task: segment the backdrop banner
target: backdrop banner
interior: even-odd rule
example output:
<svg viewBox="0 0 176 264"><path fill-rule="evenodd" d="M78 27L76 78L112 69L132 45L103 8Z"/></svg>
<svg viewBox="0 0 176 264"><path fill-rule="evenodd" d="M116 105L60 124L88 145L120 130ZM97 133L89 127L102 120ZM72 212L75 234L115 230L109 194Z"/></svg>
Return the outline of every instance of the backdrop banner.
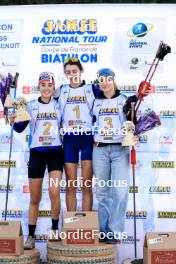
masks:
<svg viewBox="0 0 176 264"><path fill-rule="evenodd" d="M176 173L176 75L175 71L176 53L176 5L162 4L138 4L105 4L73 5L0 6L0 73L3 74L20 72L17 91L17 97L25 97L28 101L39 96L37 87L39 74L43 71L50 71L54 73L57 87L67 82L63 72L63 61L70 56L79 57L84 67L83 79L87 82L94 82L97 70L104 67L113 69L116 75L116 83L121 92L129 96L135 94L141 81L144 80L160 42L164 41L171 47L172 51L160 64L152 81L152 94L145 99L145 103L159 114L161 121L161 126L141 136L141 144L137 151L136 186L137 228L137 237L138 257L142 257L144 234L148 231L175 231L176 221L176 189L175 185ZM24 132L20 134L14 132L8 211L8 219L21 220L25 237L28 232L28 214L29 192L27 172L29 128L26 128ZM41 251L42 260L46 260L46 245L51 225L50 212L50 202L48 194L48 178L46 173L44 180L42 200L40 206L40 213L36 233L36 247ZM0 218L4 219L5 194L10 136L10 126L5 124L2 109L0 109L0 198ZM134 257L133 252L134 237L133 232L133 218L132 187L129 187L129 201L126 216L126 226L125 231L128 237L119 246L119 261L129 257ZM65 186L61 189L62 211L66 210L65 197ZM79 188L77 192L78 200L78 209L81 210L81 192ZM94 209L97 210L97 202L94 194ZM81 169L79 164L78 172L80 176Z"/></svg>

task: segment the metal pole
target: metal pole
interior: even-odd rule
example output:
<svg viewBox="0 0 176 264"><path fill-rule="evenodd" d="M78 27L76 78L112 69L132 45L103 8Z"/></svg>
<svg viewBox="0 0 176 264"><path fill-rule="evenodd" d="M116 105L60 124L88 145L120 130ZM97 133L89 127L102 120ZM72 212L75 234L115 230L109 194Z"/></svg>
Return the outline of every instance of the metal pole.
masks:
<svg viewBox="0 0 176 264"><path fill-rule="evenodd" d="M6 192L5 210L5 222L7 218L7 210L8 202L9 186L10 179L11 165L11 159L12 153L13 137L13 129L14 125L13 123L11 127L10 142L9 156L8 163L8 175L7 179ZM14 80L14 98L16 98L16 94L17 84L19 73L16 73ZM15 108L13 108L13 113L15 112Z"/></svg>

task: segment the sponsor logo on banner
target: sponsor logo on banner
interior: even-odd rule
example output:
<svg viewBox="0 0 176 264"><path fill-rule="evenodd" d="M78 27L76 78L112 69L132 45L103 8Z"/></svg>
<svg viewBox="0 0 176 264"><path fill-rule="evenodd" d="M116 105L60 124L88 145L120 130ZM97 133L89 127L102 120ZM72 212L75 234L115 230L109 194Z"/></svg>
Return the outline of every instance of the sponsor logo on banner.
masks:
<svg viewBox="0 0 176 264"><path fill-rule="evenodd" d="M160 117L163 118L169 118L173 119L174 118L175 120L176 116L176 110L161 110L160 113Z"/></svg>
<svg viewBox="0 0 176 264"><path fill-rule="evenodd" d="M7 188L7 186L5 185L0 185L0 193L2 193L6 192ZM8 193L12 193L15 187L14 185L9 185L8 191L10 192Z"/></svg>
<svg viewBox="0 0 176 264"><path fill-rule="evenodd" d="M149 189L149 193L152 194L170 194L171 192L171 187L169 186L151 186Z"/></svg>
<svg viewBox="0 0 176 264"><path fill-rule="evenodd" d="M21 46L22 38L22 20L18 19L12 19L14 20L8 19L9 20L1 19L0 20L0 53L18 53L22 51L22 44Z"/></svg>
<svg viewBox="0 0 176 264"><path fill-rule="evenodd" d="M175 89L167 86L168 85L159 85L157 86L156 87L156 93L167 94L169 94L175 92Z"/></svg>
<svg viewBox="0 0 176 264"><path fill-rule="evenodd" d="M173 143L173 139L171 135L169 134L164 134L160 136L159 140L159 144L164 145L171 145Z"/></svg>
<svg viewBox="0 0 176 264"><path fill-rule="evenodd" d="M174 218L175 220L176 216L176 212L163 211L159 211L158 214L158 218Z"/></svg>
<svg viewBox="0 0 176 264"><path fill-rule="evenodd" d="M30 86L23 86L22 89L22 93L25 94L30 94Z"/></svg>
<svg viewBox="0 0 176 264"><path fill-rule="evenodd" d="M16 161L15 160L11 160L9 165L9 161L7 160L0 160L0 168L8 168L10 164L10 167L15 168L16 168Z"/></svg>
<svg viewBox="0 0 176 264"><path fill-rule="evenodd" d="M107 42L108 38L106 35L97 35L98 29L98 23L96 19L89 18L91 19L75 19L55 20L49 19L43 22L40 34L32 37L32 44L36 45L40 45L41 49L41 63L62 63L69 57L74 57L79 58L81 62L86 63L88 62L93 63L97 63L98 59L98 51L97 44L103 44Z"/></svg>
<svg viewBox="0 0 176 264"><path fill-rule="evenodd" d="M29 134L25 136L25 141L28 142L29 142L29 139L30 135Z"/></svg>
<svg viewBox="0 0 176 264"><path fill-rule="evenodd" d="M137 57L133 57L130 61L129 63L130 65L130 70L135 70L139 68L139 62L142 60Z"/></svg>
<svg viewBox="0 0 176 264"><path fill-rule="evenodd" d="M30 192L29 187L29 185L23 185L23 193L29 193ZM43 187L42 189L42 193L44 193L48 192L48 187ZM42 216L43 212L43 210L41 213Z"/></svg>
<svg viewBox="0 0 176 264"><path fill-rule="evenodd" d="M174 161L152 161L152 168L175 168L175 164Z"/></svg>
<svg viewBox="0 0 176 264"><path fill-rule="evenodd" d="M9 145L10 143L10 135L11 134L8 133L0 135L0 144L5 145ZM13 139L13 144L14 142L14 137Z"/></svg>
<svg viewBox="0 0 176 264"><path fill-rule="evenodd" d="M138 185L137 187L136 185L134 189L133 186L130 186L129 189L129 193L135 193L133 192L138 193Z"/></svg>
<svg viewBox="0 0 176 264"><path fill-rule="evenodd" d="M147 143L148 141L148 135L141 135L139 138L140 143Z"/></svg>
<svg viewBox="0 0 176 264"><path fill-rule="evenodd" d="M121 91L126 93L130 93L134 94L138 89L139 88L135 85L117 85L117 89Z"/></svg>
<svg viewBox="0 0 176 264"><path fill-rule="evenodd" d="M4 118L4 112L2 111L0 111L0 119Z"/></svg>
<svg viewBox="0 0 176 264"><path fill-rule="evenodd" d="M22 218L23 216L23 211L21 210L7 210L7 217L16 218ZM5 211L3 211L2 214L2 218L6 217L5 216Z"/></svg>
<svg viewBox="0 0 176 264"><path fill-rule="evenodd" d="M9 67L14 66L12 67L17 66L17 62L13 61L13 58L10 60L6 58L1 58L1 65L4 67Z"/></svg>
<svg viewBox="0 0 176 264"><path fill-rule="evenodd" d="M49 190L49 188L47 187L43 187L42 189L42 193L47 193Z"/></svg>
<svg viewBox="0 0 176 264"><path fill-rule="evenodd" d="M39 217L50 217L51 215L51 210L40 210L38 214Z"/></svg>
<svg viewBox="0 0 176 264"><path fill-rule="evenodd" d="M30 192L29 189L29 185L23 185L23 193L29 193Z"/></svg>
<svg viewBox="0 0 176 264"><path fill-rule="evenodd" d="M2 152L2 150L5 151L9 151L10 139L11 141L10 137L11 137L10 133L3 133L5 134L0 134L0 148ZM13 151L20 151L18 150L23 148L23 144L14 134L13 139Z"/></svg>
<svg viewBox="0 0 176 264"><path fill-rule="evenodd" d="M20 68L19 70L19 64L20 58L19 60L19 55L14 53L13 55L11 54L0 54L0 65L1 71L9 72L13 73L11 72L19 72Z"/></svg>
<svg viewBox="0 0 176 264"><path fill-rule="evenodd" d="M144 40L142 41L141 39L147 35L153 28L153 25L150 23L139 22L134 25L128 30L127 35L130 37L132 37L129 44L129 48L135 49L137 48L141 48L148 45L148 42Z"/></svg>
<svg viewBox="0 0 176 264"><path fill-rule="evenodd" d="M39 91L38 86L23 86L22 89L22 93L25 94L39 94Z"/></svg>
<svg viewBox="0 0 176 264"><path fill-rule="evenodd" d="M134 218L139 219L146 219L147 217L147 211L136 211L136 217ZM134 217L134 212L132 211L127 211L126 214L126 218L129 219L133 219Z"/></svg>
<svg viewBox="0 0 176 264"><path fill-rule="evenodd" d="M128 238L127 239L123 239L122 242L122 244L134 244L134 237L132 236L128 236ZM140 242L140 239L138 238L135 239L137 240L135 241Z"/></svg>
<svg viewBox="0 0 176 264"><path fill-rule="evenodd" d="M48 239L48 235L44 234L39 235L41 234L36 234L34 237L36 242L42 242L46 243Z"/></svg>

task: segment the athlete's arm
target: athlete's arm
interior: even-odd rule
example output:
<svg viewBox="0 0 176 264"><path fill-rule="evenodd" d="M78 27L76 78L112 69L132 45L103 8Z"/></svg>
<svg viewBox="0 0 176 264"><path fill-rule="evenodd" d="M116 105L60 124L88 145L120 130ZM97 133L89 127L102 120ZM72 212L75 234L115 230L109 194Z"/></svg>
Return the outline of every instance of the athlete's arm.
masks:
<svg viewBox="0 0 176 264"><path fill-rule="evenodd" d="M22 122L18 122L14 123L14 126L13 127L15 131L19 133L23 132L29 123L31 121L26 121Z"/></svg>
<svg viewBox="0 0 176 264"><path fill-rule="evenodd" d="M96 98L98 98L98 96L100 92L100 91L99 87L94 84L92 84L92 90L95 97Z"/></svg>
<svg viewBox="0 0 176 264"><path fill-rule="evenodd" d="M138 99L139 98L135 95L128 97L123 107L123 112L125 113L127 120L131 120L131 103L134 103L132 102L136 103Z"/></svg>
<svg viewBox="0 0 176 264"><path fill-rule="evenodd" d="M58 100L59 98L61 89L63 85L62 85L56 89L53 96L55 100Z"/></svg>

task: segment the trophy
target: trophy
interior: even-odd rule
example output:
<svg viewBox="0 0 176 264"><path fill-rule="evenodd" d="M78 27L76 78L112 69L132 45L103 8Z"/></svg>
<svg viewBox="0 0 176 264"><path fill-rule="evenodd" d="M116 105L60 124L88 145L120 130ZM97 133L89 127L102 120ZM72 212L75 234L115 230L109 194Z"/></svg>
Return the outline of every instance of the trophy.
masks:
<svg viewBox="0 0 176 264"><path fill-rule="evenodd" d="M5 100L4 107L9 108L13 108L13 100L11 94L9 93L6 98Z"/></svg>
<svg viewBox="0 0 176 264"><path fill-rule="evenodd" d="M135 146L136 144L136 140L134 138L135 126L133 122L129 121L125 121L123 124L122 129L123 132L125 132L125 136L122 141L122 146Z"/></svg>
<svg viewBox="0 0 176 264"><path fill-rule="evenodd" d="M17 109L15 110L17 110L15 114L16 114L16 116L14 122L18 122L29 121L31 119L29 114L26 109L27 103L27 101L23 98L18 98L14 100L13 103L13 107Z"/></svg>

